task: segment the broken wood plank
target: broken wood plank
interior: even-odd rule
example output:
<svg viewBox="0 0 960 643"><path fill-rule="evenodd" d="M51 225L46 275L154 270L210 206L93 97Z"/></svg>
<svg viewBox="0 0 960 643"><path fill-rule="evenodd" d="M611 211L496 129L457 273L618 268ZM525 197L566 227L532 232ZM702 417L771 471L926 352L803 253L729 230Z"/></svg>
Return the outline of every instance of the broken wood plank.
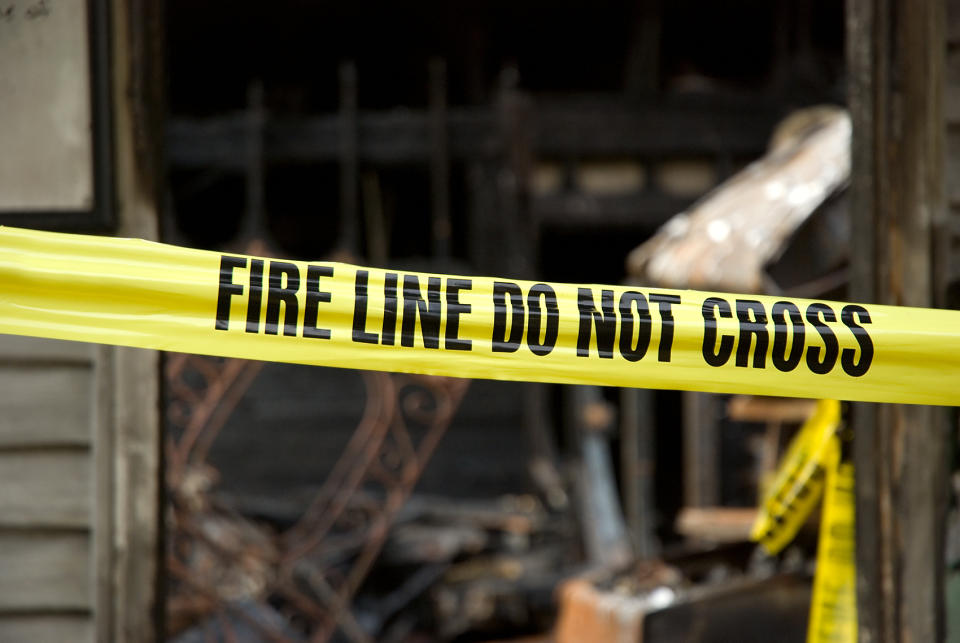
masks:
<svg viewBox="0 0 960 643"><path fill-rule="evenodd" d="M812 415L816 406L816 400L789 398L780 398L746 395L736 395L731 397L727 404L727 414L733 421L766 423L770 422L779 423L801 423Z"/></svg>
<svg viewBox="0 0 960 643"><path fill-rule="evenodd" d="M702 541L718 543L723 542L734 542L745 541L749 539L750 533L757 516L757 509L753 508L719 507L684 507L680 512L676 521L676 531L686 537Z"/></svg>

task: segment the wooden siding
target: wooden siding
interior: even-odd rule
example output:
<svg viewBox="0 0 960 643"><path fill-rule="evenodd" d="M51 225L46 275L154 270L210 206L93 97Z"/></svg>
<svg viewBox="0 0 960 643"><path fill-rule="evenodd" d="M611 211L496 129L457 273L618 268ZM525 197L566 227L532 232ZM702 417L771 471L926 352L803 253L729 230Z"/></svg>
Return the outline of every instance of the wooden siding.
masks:
<svg viewBox="0 0 960 643"><path fill-rule="evenodd" d="M94 505L97 492L93 455L97 378L96 349L88 344L0 335L0 571L0 641L93 641L94 570L97 563L93 546Z"/></svg>
<svg viewBox="0 0 960 643"><path fill-rule="evenodd" d="M88 449L56 449L46 450L38 448L27 451L0 452L0 527L59 528L89 528L91 523L93 494L92 459Z"/></svg>
<svg viewBox="0 0 960 643"><path fill-rule="evenodd" d="M87 612L92 609L90 538L85 532L20 531L5 530L0 533L0 567L3 571L3 581L0 585L0 616L4 612L29 612L48 611Z"/></svg>
<svg viewBox="0 0 960 643"><path fill-rule="evenodd" d="M38 363L25 365L13 365L0 363L0 391L4 392L0 406L3 416L0 420L0 449L15 447L40 447L53 445L89 447L91 441L91 426L94 388L90 364L79 365L67 364L59 365Z"/></svg>
<svg viewBox="0 0 960 643"><path fill-rule="evenodd" d="M91 620L88 616L65 614L67 615L49 616L23 615L0 619L0 641L7 643L33 643L48 642L93 641L93 625Z"/></svg>

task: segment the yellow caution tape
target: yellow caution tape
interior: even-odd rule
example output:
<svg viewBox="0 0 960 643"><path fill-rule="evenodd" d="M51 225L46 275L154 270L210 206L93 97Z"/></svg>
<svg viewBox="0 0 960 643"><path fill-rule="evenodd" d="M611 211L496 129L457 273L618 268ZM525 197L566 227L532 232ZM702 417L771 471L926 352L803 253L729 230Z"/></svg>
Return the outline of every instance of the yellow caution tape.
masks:
<svg viewBox="0 0 960 643"><path fill-rule="evenodd" d="M828 472L822 515L815 576L807 638L808 643L855 643L857 639L855 544L855 513L854 468L850 462L838 462Z"/></svg>
<svg viewBox="0 0 960 643"><path fill-rule="evenodd" d="M854 498L854 471L852 463L841 461L841 440L838 432L841 425L841 407L838 401L820 399L814 413L801 428L788 447L769 491L762 504L752 535L770 554L776 554L792 540L823 494L823 498L817 560L807 638L808 643L855 643L857 634L855 583Z"/></svg>
<svg viewBox="0 0 960 643"><path fill-rule="evenodd" d="M819 400L815 411L804 424L790 443L761 506L751 534L752 539L759 542L771 554L775 554L782 550L795 536L815 507L821 495L825 477L830 467L839 455L839 442L836 434L841 422L840 403L834 400Z"/></svg>
<svg viewBox="0 0 960 643"><path fill-rule="evenodd" d="M808 397L949 405L960 405L960 313L775 297L745 296L652 288L559 284L374 269L329 262L299 262L187 249L136 240L40 232L0 227L0 332L284 362L468 377Z"/></svg>

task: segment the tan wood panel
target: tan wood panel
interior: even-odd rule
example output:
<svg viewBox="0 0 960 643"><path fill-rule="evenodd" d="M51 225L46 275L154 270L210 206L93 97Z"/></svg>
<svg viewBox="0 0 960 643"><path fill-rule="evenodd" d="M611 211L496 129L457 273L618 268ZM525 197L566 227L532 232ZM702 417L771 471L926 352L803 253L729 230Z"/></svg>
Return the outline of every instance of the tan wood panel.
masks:
<svg viewBox="0 0 960 643"><path fill-rule="evenodd" d="M4 154L0 155L0 209L17 211L58 210L85 210L93 206L94 194L93 163L94 136L90 125L92 114L90 97L93 89L90 70L90 37L88 27L87 2L14 3L3 5L15 9L4 14L3 37L0 41L0 75L3 79L4 95ZM42 15L33 14L24 5L45 6Z"/></svg>
<svg viewBox="0 0 960 643"><path fill-rule="evenodd" d="M946 163L945 174L946 190L948 201L951 205L960 205L960 88L956 88L956 94L958 122L948 125L945 146ZM948 97L953 88L949 88L947 91Z"/></svg>
<svg viewBox="0 0 960 643"><path fill-rule="evenodd" d="M946 50L945 73L945 87L956 86L960 85L960 46L954 44L948 46ZM960 22L960 16L958 16L958 22Z"/></svg>
<svg viewBox="0 0 960 643"><path fill-rule="evenodd" d="M91 369L83 366L61 365L39 366L5 366L0 362L0 449L35 445L54 444L89 445L91 441L91 431L94 384Z"/></svg>
<svg viewBox="0 0 960 643"><path fill-rule="evenodd" d="M954 45L960 44L960 0L947 0L946 7L947 20L946 33L947 44Z"/></svg>
<svg viewBox="0 0 960 643"><path fill-rule="evenodd" d="M944 95L944 107L945 115L948 125L955 126L960 123L960 82L947 84L943 89ZM960 64L957 68L960 69Z"/></svg>
<svg viewBox="0 0 960 643"><path fill-rule="evenodd" d="M93 497L92 455L87 449L44 451L0 451L0 526L33 527L68 527L89 529L92 523L91 508Z"/></svg>
<svg viewBox="0 0 960 643"><path fill-rule="evenodd" d="M96 346L88 343L0 334L0 362L7 360L67 361L88 363L92 361Z"/></svg>
<svg viewBox="0 0 960 643"><path fill-rule="evenodd" d="M40 614L25 616L6 616L0 615L0 641L7 643L58 643L62 642L81 643L92 642L94 638L93 633L93 621L90 616L78 615Z"/></svg>
<svg viewBox="0 0 960 643"><path fill-rule="evenodd" d="M92 606L90 565L91 551L89 535L81 532L66 532L56 533L28 530L0 530L0 569L2 573L0 584L0 613L42 610L89 610Z"/></svg>

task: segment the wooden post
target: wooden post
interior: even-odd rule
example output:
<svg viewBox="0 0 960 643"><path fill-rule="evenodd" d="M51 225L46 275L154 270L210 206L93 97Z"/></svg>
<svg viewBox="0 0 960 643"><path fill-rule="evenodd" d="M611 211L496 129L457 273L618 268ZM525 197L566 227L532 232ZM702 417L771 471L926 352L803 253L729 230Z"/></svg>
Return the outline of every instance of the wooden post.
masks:
<svg viewBox="0 0 960 643"><path fill-rule="evenodd" d="M449 260L452 249L452 225L450 215L449 183L450 179L448 142L447 89L446 61L437 57L429 62L428 85L429 118L432 239L434 259Z"/></svg>
<svg viewBox="0 0 960 643"><path fill-rule="evenodd" d="M942 90L945 44L943 2L933 0L847 0L849 99L853 125L851 204L853 233L851 276L853 299L894 305L931 306L943 296L936 291L937 241L944 215ZM924 406L856 405L853 415L855 435L854 456L857 474L857 570L859 633L861 642L940 641L945 635L943 598L945 517L947 508L949 439L944 411Z"/></svg>
<svg viewBox="0 0 960 643"><path fill-rule="evenodd" d="M659 547L656 537L656 516L654 486L655 462L656 458L654 430L655 420L653 392L647 389L625 388L620 390L621 411L620 420L620 438L621 482L624 510L636 557L640 559L649 559L657 556Z"/></svg>
<svg viewBox="0 0 960 643"><path fill-rule="evenodd" d="M573 402L574 421L580 448L581 464L579 481L581 525L587 558L592 564L609 569L619 569L633 561L633 553L618 494L610 448L609 437L615 425L616 415L612 406L604 400L600 388L593 386L574 386L568 388Z"/></svg>
<svg viewBox="0 0 960 643"><path fill-rule="evenodd" d="M97 471L95 543L96 622L95 641L150 642L161 640L164 609L162 576L164 511L162 479L160 357L157 351L120 347L97 348L97 379L95 416L97 425L93 450ZM117 205L115 234L124 237L158 239L159 159L162 106L162 60L157 49L162 42L162 9L156 4L111 0L111 70L113 105L114 187Z"/></svg>
<svg viewBox="0 0 960 643"><path fill-rule="evenodd" d="M717 506L720 501L720 492L719 488L720 444L717 428L717 419L716 396L711 394L687 391L682 393L683 415L684 506L689 507L708 507Z"/></svg>
<svg viewBox="0 0 960 643"><path fill-rule="evenodd" d="M358 213L359 209L358 198L359 164L358 137L358 85L356 64L352 61L342 62L339 68L339 94L340 140L339 144L340 170L340 220L339 243L340 249L356 256L359 252Z"/></svg>
<svg viewBox="0 0 960 643"><path fill-rule="evenodd" d="M245 243L263 236L267 230L264 214L264 154L263 133L266 117L264 106L264 90L262 80L257 79L250 82L247 89L247 98L245 144L246 142L245 169L246 205L241 227L241 237Z"/></svg>

